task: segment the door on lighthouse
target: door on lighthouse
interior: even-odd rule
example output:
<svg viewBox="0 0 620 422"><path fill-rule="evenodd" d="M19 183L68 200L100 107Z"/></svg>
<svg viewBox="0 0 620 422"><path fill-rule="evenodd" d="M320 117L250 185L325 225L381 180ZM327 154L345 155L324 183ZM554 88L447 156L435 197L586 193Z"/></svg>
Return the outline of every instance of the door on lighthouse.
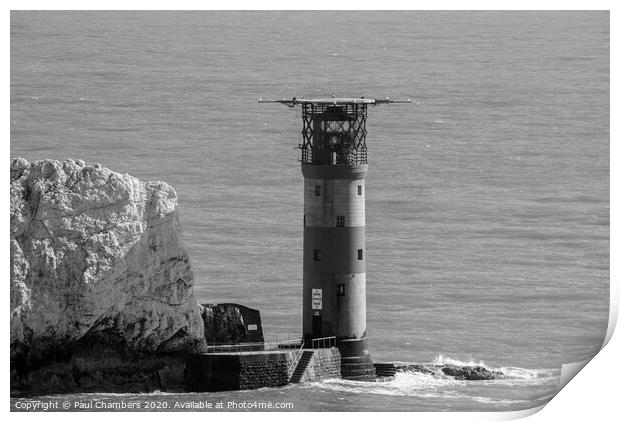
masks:
<svg viewBox="0 0 620 422"><path fill-rule="evenodd" d="M312 322L312 335L313 339L320 338L322 337L322 318L319 312L315 311L313 315Z"/></svg>

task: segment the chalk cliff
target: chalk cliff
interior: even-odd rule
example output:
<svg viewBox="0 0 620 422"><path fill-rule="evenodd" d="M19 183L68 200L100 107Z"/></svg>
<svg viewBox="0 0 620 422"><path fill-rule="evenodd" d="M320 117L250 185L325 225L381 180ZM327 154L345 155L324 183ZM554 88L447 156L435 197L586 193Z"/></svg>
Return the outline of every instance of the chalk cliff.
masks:
<svg viewBox="0 0 620 422"><path fill-rule="evenodd" d="M27 374L51 361L71 362L72 373L90 371L97 353L105 353L100 346L107 344L125 353L161 354L204 350L206 345L201 309L192 293L193 273L183 244L175 191L164 182L143 182L127 174L120 174L98 165L88 165L81 161L40 160L31 163L19 158L11 161L10 190L10 298L11 384L17 388L37 381ZM59 384L80 383L75 378Z"/></svg>

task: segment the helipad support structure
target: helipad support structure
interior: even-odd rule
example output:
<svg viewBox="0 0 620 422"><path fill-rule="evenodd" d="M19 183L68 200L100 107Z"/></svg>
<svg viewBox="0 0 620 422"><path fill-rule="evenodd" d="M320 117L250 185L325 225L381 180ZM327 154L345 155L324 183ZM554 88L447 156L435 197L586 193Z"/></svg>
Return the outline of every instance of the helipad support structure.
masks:
<svg viewBox="0 0 620 422"><path fill-rule="evenodd" d="M366 259L365 228L365 182L367 171L366 122L368 105L399 102L390 99L354 98L328 98L306 99L302 97L263 102L278 102L292 107L301 105L303 125L301 149L301 167L304 180L303 303L303 335L306 346L311 347L313 340L334 336L342 358L342 377L362 380L375 378L375 370L369 354L366 327Z"/></svg>

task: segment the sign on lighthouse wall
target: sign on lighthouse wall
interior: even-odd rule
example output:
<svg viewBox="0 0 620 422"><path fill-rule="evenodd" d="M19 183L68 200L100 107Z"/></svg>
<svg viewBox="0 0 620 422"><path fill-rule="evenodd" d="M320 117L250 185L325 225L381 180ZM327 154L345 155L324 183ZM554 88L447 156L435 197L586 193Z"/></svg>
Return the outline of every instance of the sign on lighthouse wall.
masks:
<svg viewBox="0 0 620 422"><path fill-rule="evenodd" d="M312 289L312 310L322 310L322 289Z"/></svg>

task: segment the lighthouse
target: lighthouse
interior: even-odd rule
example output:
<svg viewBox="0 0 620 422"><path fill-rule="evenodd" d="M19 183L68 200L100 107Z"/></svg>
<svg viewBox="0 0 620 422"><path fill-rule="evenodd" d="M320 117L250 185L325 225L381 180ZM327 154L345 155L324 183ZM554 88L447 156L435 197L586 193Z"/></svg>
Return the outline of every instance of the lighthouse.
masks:
<svg viewBox="0 0 620 422"><path fill-rule="evenodd" d="M341 371L343 378L365 380L375 378L375 371L369 352L366 325L366 273L365 206L368 159L366 140L366 123L368 106L406 101L366 98L324 98L306 99L302 97L263 102L279 102L290 107L301 106L302 142L299 146L302 175L304 179L303 248L303 336L305 347L315 347L318 339L334 338L341 355Z"/></svg>

